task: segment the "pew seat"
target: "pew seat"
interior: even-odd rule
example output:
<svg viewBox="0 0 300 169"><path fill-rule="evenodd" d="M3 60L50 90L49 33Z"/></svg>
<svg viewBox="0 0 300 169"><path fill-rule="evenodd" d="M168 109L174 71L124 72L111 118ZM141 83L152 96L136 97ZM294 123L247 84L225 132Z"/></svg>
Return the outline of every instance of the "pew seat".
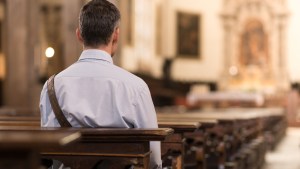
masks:
<svg viewBox="0 0 300 169"><path fill-rule="evenodd" d="M10 131L6 130L0 132L0 168L7 169L40 169L40 156L39 152L44 151L46 147L59 148L70 144L80 139L80 133L76 131L57 130L53 131L38 130L32 131L20 130Z"/></svg>
<svg viewBox="0 0 300 169"><path fill-rule="evenodd" d="M173 130L169 128L147 129L141 129L109 128L43 128L36 126L0 126L1 131L11 132L20 131L26 132L43 131L53 131L60 130L72 132L79 132L81 135L81 139L69 146L59 147L49 146L45 146L41 152L43 158L55 159L64 163L64 165L73 169L87 169L92 168L100 162L107 161L112 161L111 164L116 168L124 168L127 166L133 166L138 169L149 169L150 152L150 141L162 141L172 134Z"/></svg>

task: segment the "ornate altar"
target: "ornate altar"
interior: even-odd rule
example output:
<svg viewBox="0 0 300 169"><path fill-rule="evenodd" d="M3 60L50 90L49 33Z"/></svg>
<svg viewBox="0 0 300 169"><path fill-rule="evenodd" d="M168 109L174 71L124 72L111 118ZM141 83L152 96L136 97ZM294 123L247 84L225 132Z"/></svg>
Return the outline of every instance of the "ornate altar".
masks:
<svg viewBox="0 0 300 169"><path fill-rule="evenodd" d="M231 91L251 91L267 93L274 93L278 91L286 91L289 87L289 80L287 75L286 62L286 29L288 13L285 0L224 0L224 7L221 15L224 26L224 70L219 84L220 90Z"/></svg>

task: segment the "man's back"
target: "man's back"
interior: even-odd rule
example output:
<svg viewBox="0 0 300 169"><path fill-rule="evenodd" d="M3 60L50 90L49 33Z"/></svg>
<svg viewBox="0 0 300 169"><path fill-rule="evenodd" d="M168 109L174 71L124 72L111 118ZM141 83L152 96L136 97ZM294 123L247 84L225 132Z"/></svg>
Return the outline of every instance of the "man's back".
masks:
<svg viewBox="0 0 300 169"><path fill-rule="evenodd" d="M55 78L55 86L56 94L59 104L67 119L73 127L110 127L133 128L157 128L157 121L155 111L149 90L144 81L132 74L112 64L112 57L106 52L99 50L85 50L82 54L77 62L65 70L58 74ZM46 84L42 90L40 103L41 117L41 124L45 127L58 127L60 126L54 114L49 101ZM156 162L160 162L160 150L159 143L152 143L151 148L153 152Z"/></svg>
<svg viewBox="0 0 300 169"><path fill-rule="evenodd" d="M59 104L65 115L72 125L78 127L148 127L157 127L156 116L143 118L148 115L155 114L155 112L147 86L141 79L130 73L112 64L112 58L106 53L99 50L85 50L81 56L78 62L77 62L56 76L55 81L55 89ZM53 110L40 107L46 111L43 111L43 117L48 117L42 119L42 125L47 126L57 126L58 123L54 120L51 111ZM44 87L42 96L44 98L47 94ZM142 107L138 107L142 104L146 104Z"/></svg>

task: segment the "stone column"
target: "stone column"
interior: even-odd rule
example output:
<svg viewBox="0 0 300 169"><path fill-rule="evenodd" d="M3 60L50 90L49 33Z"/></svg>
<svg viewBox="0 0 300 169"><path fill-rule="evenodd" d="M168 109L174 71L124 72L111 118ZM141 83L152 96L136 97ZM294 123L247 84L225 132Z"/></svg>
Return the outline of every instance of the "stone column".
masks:
<svg viewBox="0 0 300 169"><path fill-rule="evenodd" d="M232 38L232 27L231 16L224 16L224 48L223 46L224 54L224 61L223 59L224 65L224 73L228 74L228 70L229 68L233 63L231 62L233 57L231 49L232 49L232 45L233 45L231 40Z"/></svg>
<svg viewBox="0 0 300 169"><path fill-rule="evenodd" d="M115 55L117 56L113 57L113 61L115 65L121 66L121 62L122 56L121 56L123 44L124 44L122 38L123 40L125 36L122 32L122 29L121 32L119 39L118 46L118 47L117 51ZM122 9L121 5L124 0L123 1L115 0L108 0L111 2L120 10L120 13ZM124 21L124 16L121 14L122 15L121 18L123 24L120 27L121 30L122 28L123 27L125 26L123 25L127 23L125 22ZM125 1L125 3L128 3L128 1Z"/></svg>
<svg viewBox="0 0 300 169"><path fill-rule="evenodd" d="M224 39L223 54L224 54L223 57L223 70L220 74L219 83L219 88L220 90L224 90L228 89L230 81L230 75L229 70L231 66L238 66L233 64L235 64L235 63L233 59L233 45L233 34L234 20L234 16L230 15L232 14L225 13L221 15L221 16L223 20L224 36L223 41Z"/></svg>
<svg viewBox="0 0 300 169"><path fill-rule="evenodd" d="M287 66L286 47L286 36L287 14L279 14L281 15L277 15L278 25L277 24L278 34L278 65L279 75L278 84L279 89L284 90L290 89L289 88L289 79L287 70Z"/></svg>
<svg viewBox="0 0 300 169"><path fill-rule="evenodd" d="M32 113L33 111L38 109L38 102L40 87L37 80L36 75L34 68L34 45L36 41L36 36L35 32L37 32L36 19L35 19L37 12L36 8L37 2L34 0L7 0L5 6L6 4L6 14L5 21L6 31L5 44L6 70L6 74L4 82L4 106L15 108L19 111L24 111Z"/></svg>
<svg viewBox="0 0 300 169"><path fill-rule="evenodd" d="M27 7L29 18L27 25L28 23L28 34L29 36L27 40L28 45L27 52L27 57L29 62L27 66L28 66L28 70L30 75L28 79L28 86L29 84L28 93L29 97L28 98L30 101L30 110L32 110L33 111L28 113L35 113L39 114L39 107L40 95L42 88L43 84L40 83L39 78L39 71L38 73L39 66L36 62L36 53L37 55L36 49L37 45L39 42L38 37L39 39L39 34L37 33L39 29L39 23L37 18L40 16L39 13L39 8L40 6L39 1L35 0L28 0L27 3Z"/></svg>
<svg viewBox="0 0 300 169"><path fill-rule="evenodd" d="M63 53L64 59L64 67L67 67L77 61L82 51L82 46L76 37L76 28L78 27L79 19L79 13L81 8L84 3L84 1L80 0L72 0L72 3L70 3L70 0L63 0L63 17L62 28L64 43L64 55Z"/></svg>

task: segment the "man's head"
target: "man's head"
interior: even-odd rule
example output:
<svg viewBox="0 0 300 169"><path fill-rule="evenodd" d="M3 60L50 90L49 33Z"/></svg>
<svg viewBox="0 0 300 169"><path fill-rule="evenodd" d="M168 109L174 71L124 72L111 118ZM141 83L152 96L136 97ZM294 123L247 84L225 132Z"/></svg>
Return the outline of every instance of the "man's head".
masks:
<svg viewBox="0 0 300 169"><path fill-rule="evenodd" d="M102 46L107 46L112 45L112 51L109 53L113 54L115 52L117 44L119 31L120 13L118 9L111 3L106 0L92 0L82 7L79 18L79 30L77 30L77 36L83 43L85 48L98 48Z"/></svg>

